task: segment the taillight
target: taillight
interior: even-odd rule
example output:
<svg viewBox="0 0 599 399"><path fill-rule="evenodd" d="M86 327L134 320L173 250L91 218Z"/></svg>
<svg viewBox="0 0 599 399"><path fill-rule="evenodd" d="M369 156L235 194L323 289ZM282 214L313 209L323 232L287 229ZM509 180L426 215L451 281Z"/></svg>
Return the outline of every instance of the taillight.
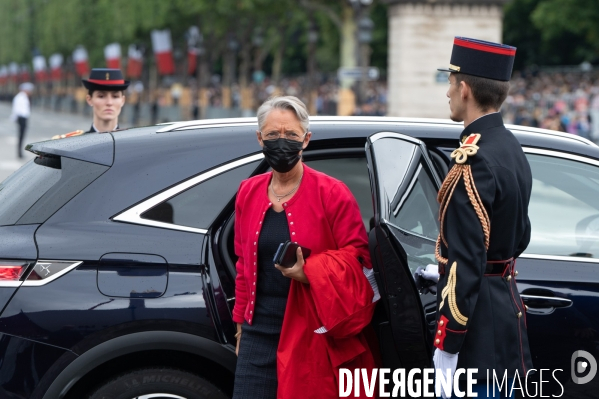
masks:
<svg viewBox="0 0 599 399"><path fill-rule="evenodd" d="M35 261L24 261L4 260L0 259L0 287L13 287L17 288L23 286L41 286L49 283L53 281L79 266L82 262L78 261L41 260Z"/></svg>
<svg viewBox="0 0 599 399"><path fill-rule="evenodd" d="M22 285L25 286L41 286L49 283L53 281L79 266L83 262L79 261L70 261L48 260L38 260L25 280Z"/></svg>
<svg viewBox="0 0 599 399"><path fill-rule="evenodd" d="M19 280L27 268L30 263L19 261L4 261L0 260L0 282L19 281Z"/></svg>

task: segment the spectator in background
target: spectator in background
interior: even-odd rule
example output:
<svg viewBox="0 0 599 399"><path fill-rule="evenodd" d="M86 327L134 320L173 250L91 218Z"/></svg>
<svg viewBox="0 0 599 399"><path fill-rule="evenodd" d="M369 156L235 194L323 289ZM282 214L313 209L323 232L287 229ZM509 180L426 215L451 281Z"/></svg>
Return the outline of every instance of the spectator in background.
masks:
<svg viewBox="0 0 599 399"><path fill-rule="evenodd" d="M590 115L592 127L591 128L591 138L596 141L599 140L599 86L594 94L593 100L592 100L590 108Z"/></svg>
<svg viewBox="0 0 599 399"><path fill-rule="evenodd" d="M506 121L511 123L534 126L536 122L539 127L566 132L590 139L599 139L599 71L583 71L572 68L562 68L562 70L525 72L514 74L511 84L511 91L501 111Z"/></svg>
<svg viewBox="0 0 599 399"><path fill-rule="evenodd" d="M19 158L23 158L22 150L23 148L23 142L27 126L27 123L30 116L30 97L35 86L31 83L28 82L20 84L19 88L19 93L13 98L12 107L11 119L17 123L18 127L18 134L19 136L17 152Z"/></svg>

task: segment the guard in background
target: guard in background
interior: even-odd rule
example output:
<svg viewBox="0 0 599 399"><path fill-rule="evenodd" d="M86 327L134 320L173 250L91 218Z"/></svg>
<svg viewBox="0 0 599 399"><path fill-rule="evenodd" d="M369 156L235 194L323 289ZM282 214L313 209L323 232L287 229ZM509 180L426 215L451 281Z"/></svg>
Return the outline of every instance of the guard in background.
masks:
<svg viewBox="0 0 599 399"><path fill-rule="evenodd" d="M93 121L90 129L86 132L79 130L69 133L52 137L54 139L77 136L85 133L114 131L118 129L118 118L125 103L125 91L129 85L129 81L124 80L122 73L119 69L95 68L91 70L89 79L83 79L82 83L88 91L86 98L87 104L93 108Z"/></svg>
<svg viewBox="0 0 599 399"><path fill-rule="evenodd" d="M516 51L514 47L467 38L455 37L449 68L439 70L450 72L448 93L452 121L464 122L464 129L460 137L461 146L452 153L451 168L438 194L440 206L440 233L437 243L437 257L440 275L437 294L437 326L434 342L435 349L434 358L435 367L441 369L478 368L476 392L479 398L487 398L486 372L495 372L501 379L506 371L508 378L513 379L516 372L523 378L532 366L527 334L525 308L516 286L515 260L526 248L530 240L531 225L527 214L532 185L531 170L520 144L513 134L505 128L499 110L508 93L511 74ZM507 396L489 393L489 397L510 398L510 389Z"/></svg>
<svg viewBox="0 0 599 399"><path fill-rule="evenodd" d="M19 93L14 98L12 104L11 120L17 123L18 127L18 144L17 153L19 159L23 158L22 149L23 151L23 143L31 108L30 103L30 97L34 89L34 85L28 81L19 85Z"/></svg>

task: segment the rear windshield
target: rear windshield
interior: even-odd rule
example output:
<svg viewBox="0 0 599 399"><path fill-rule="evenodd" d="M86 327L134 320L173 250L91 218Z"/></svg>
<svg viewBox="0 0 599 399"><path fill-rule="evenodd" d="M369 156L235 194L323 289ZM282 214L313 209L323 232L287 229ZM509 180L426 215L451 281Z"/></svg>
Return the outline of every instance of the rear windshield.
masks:
<svg viewBox="0 0 599 399"><path fill-rule="evenodd" d="M38 157L23 166L0 184L0 226L8 225L42 223L55 212L84 188L110 167L62 157Z"/></svg>

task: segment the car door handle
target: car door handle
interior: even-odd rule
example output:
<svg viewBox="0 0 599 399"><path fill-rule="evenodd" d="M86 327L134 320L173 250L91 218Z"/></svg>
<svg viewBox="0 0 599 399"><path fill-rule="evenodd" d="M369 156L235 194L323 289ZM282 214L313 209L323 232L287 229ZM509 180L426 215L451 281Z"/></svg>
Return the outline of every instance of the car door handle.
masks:
<svg viewBox="0 0 599 399"><path fill-rule="evenodd" d="M549 296L532 295L524 294L520 295L525 305L531 308L557 308L568 307L572 305L572 300L564 298Z"/></svg>

